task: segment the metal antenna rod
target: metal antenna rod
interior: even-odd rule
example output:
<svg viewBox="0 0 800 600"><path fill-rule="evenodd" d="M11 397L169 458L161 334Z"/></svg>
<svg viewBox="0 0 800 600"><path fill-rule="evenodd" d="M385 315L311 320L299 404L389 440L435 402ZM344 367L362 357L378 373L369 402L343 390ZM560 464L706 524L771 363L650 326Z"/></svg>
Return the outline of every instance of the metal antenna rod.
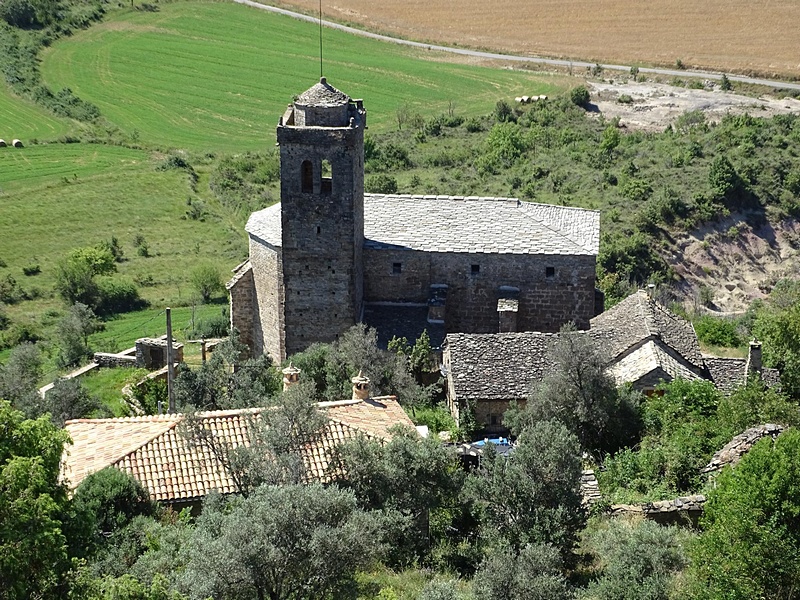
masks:
<svg viewBox="0 0 800 600"><path fill-rule="evenodd" d="M319 28L320 64L320 78L324 77L323 76L323 50L322 27L322 0L319 0Z"/></svg>

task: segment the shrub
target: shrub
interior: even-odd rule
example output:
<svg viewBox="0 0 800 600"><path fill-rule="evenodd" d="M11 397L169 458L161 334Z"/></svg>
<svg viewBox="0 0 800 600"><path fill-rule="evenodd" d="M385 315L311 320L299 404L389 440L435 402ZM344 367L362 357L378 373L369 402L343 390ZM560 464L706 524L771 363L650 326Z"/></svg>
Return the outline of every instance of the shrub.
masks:
<svg viewBox="0 0 800 600"><path fill-rule="evenodd" d="M140 297L137 287L132 281L122 278L101 277L97 280L98 298L94 309L97 314L104 315L140 310L148 305L147 301Z"/></svg>
<svg viewBox="0 0 800 600"><path fill-rule="evenodd" d="M38 264L31 264L22 268L23 274L26 276L35 276L41 272L40 265Z"/></svg>
<svg viewBox="0 0 800 600"><path fill-rule="evenodd" d="M4 278L0 278L0 302L3 302L7 304L13 304L18 302L27 298L27 294L25 292L18 284L15 278L9 273Z"/></svg>
<svg viewBox="0 0 800 600"><path fill-rule="evenodd" d="M699 340L704 343L716 346L727 347L739 347L743 342L737 332L737 326L735 321L728 319L722 319L706 315L699 318L694 321L694 327Z"/></svg>
<svg viewBox="0 0 800 600"><path fill-rule="evenodd" d="M218 315L198 320L193 329L191 335L195 338L219 338L226 337L230 331L230 319L226 308Z"/></svg>
<svg viewBox="0 0 800 600"><path fill-rule="evenodd" d="M504 122L515 121L516 119L513 109L509 103L504 100L500 100L496 103L494 113L495 119L499 122Z"/></svg>
<svg viewBox="0 0 800 600"><path fill-rule="evenodd" d="M393 177L387 174L379 173L381 174L372 175L366 178L365 183L365 191L369 193L388 194L395 194L398 190L397 180Z"/></svg>
<svg viewBox="0 0 800 600"><path fill-rule="evenodd" d="M570 100L574 105L586 108L590 101L590 94L588 89L584 86L579 86L572 89L570 93Z"/></svg>
<svg viewBox="0 0 800 600"><path fill-rule="evenodd" d="M689 564L684 552L684 542L692 535L677 527L665 527L648 520L637 522L614 519L609 522L608 527L588 535L588 543L602 563L599 579L591 582L586 591L585 598L600 598L618 600L637 600L644 598L651 600L669 600L674 578Z"/></svg>
<svg viewBox="0 0 800 600"><path fill-rule="evenodd" d="M618 99L618 102L624 104L631 104L633 103L633 99L630 95L626 94L621 94Z"/></svg>
<svg viewBox="0 0 800 600"><path fill-rule="evenodd" d="M471 133L479 132L484 130L483 124L480 119L475 117L471 117L466 121L465 126L466 130Z"/></svg>
<svg viewBox="0 0 800 600"><path fill-rule="evenodd" d="M476 573L473 582L474 597L488 600L569 600L572 596L562 571L562 563L557 550L547 544L527 545L517 556L513 552L495 551L486 558Z"/></svg>

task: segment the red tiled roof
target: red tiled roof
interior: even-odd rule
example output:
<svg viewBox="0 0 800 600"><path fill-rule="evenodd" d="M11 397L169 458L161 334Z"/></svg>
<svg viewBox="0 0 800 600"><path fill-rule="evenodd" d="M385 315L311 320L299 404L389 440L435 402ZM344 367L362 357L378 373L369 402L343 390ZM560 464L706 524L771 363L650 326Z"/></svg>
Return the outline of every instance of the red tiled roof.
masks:
<svg viewBox="0 0 800 600"><path fill-rule="evenodd" d="M89 474L109 466L113 466L133 476L145 486L153 499L164 502L189 501L201 498L213 490L225 493L237 492L236 485L223 465L203 446L189 443L178 430L178 425L185 419L183 414L110 419L80 419L68 421L65 426L73 441L73 446L66 449L62 462L62 478L73 490ZM392 437L388 430L395 425L414 426L393 396L363 400L321 403L317 405L328 415L327 425L314 442L305 447L302 454L306 469L306 479L320 481L329 478L330 451L342 442L364 435L371 438L388 440ZM201 412L198 417L213 435L235 448L249 443L248 429L254 414L257 418L260 409Z"/></svg>

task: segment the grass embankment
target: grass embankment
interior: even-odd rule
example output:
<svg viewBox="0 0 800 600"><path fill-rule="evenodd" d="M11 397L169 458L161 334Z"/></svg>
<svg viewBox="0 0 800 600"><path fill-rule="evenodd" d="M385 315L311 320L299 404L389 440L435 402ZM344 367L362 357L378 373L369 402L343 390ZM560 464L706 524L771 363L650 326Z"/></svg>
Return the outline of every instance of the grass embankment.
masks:
<svg viewBox="0 0 800 600"><path fill-rule="evenodd" d="M129 133L136 129L141 140L162 146L228 153L262 149L274 143L276 123L294 94L301 93L319 78L319 39L316 25L242 6L223 3L181 2L161 5L158 12L123 11L112 15L105 21L58 43L44 52L42 67L45 82L53 88L70 87L78 96L97 105L106 118ZM353 97L364 97L372 131L393 128L398 107L405 105L426 116L445 112L452 101L461 115L488 113L498 98L554 92L554 79L546 80L541 75L446 62L441 55L397 46L326 29L324 33L324 72L330 82Z"/></svg>

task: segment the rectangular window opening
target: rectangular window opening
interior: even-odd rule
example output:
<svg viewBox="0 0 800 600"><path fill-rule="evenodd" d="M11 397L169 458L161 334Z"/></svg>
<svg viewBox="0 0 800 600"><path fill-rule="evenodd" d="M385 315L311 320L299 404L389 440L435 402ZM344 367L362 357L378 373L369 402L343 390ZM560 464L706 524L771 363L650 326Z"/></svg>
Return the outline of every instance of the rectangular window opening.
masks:
<svg viewBox="0 0 800 600"><path fill-rule="evenodd" d="M392 265L392 273L395 274L401 274L402 270L402 264L399 262L394 262Z"/></svg>
<svg viewBox="0 0 800 600"><path fill-rule="evenodd" d="M321 226L317 226L316 229L316 234L319 235L321 234Z"/></svg>
<svg viewBox="0 0 800 600"><path fill-rule="evenodd" d="M474 275L478 274L480 271L480 265L478 264L472 264L471 267L471 274Z"/></svg>
<svg viewBox="0 0 800 600"><path fill-rule="evenodd" d="M555 268L553 267L546 267L546 277L549 278L553 278L555 275Z"/></svg>

